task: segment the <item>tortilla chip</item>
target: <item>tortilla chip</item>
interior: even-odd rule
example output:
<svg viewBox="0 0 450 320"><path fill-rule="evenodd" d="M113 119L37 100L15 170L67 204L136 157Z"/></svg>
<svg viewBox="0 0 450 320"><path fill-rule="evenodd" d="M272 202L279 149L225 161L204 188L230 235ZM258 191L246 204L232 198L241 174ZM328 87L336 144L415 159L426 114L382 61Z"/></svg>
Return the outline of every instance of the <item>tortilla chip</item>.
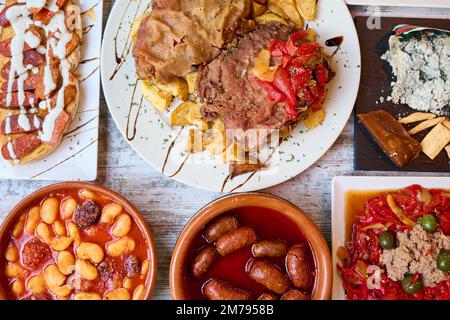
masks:
<svg viewBox="0 0 450 320"><path fill-rule="evenodd" d="M316 18L316 0L296 0L296 4L297 8L301 15L305 20L315 20Z"/></svg>
<svg viewBox="0 0 450 320"><path fill-rule="evenodd" d="M438 117L440 118L436 118L428 120L422 122L418 125L412 129L407 132L411 135L414 135L424 130L434 126L444 121L445 121L446 118L444 117Z"/></svg>
<svg viewBox="0 0 450 320"><path fill-rule="evenodd" d="M408 124L432 119L436 117L436 115L432 113L416 112L399 120L399 123L404 124Z"/></svg>

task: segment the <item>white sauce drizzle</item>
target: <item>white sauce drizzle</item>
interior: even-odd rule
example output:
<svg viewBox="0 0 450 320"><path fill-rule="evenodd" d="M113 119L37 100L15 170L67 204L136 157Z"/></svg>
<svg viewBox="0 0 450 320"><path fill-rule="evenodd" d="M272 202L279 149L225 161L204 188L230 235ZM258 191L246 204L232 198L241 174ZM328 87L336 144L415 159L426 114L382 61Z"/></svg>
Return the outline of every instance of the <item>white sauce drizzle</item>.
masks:
<svg viewBox="0 0 450 320"><path fill-rule="evenodd" d="M11 115L12 115L10 111L8 115L5 119L5 134L11 134L12 131L11 126Z"/></svg>
<svg viewBox="0 0 450 320"><path fill-rule="evenodd" d="M8 141L7 145L7 149L11 158L11 159L16 160L17 158L17 157L14 150L13 145L11 141Z"/></svg>
<svg viewBox="0 0 450 320"><path fill-rule="evenodd" d="M65 23L65 16L63 12L58 12L45 27L47 34L59 35L59 39L53 37L47 41L47 57L50 49L54 56L58 57L60 60L60 69L62 77L62 85L57 94L55 107L52 109L49 108L49 101L47 101L47 108L50 109L42 124L42 131L38 134L42 141L47 142L51 141L57 120L60 115L64 110L64 97L65 89L70 83L70 65L66 58L66 46L72 38L72 34L68 30ZM52 77L50 68L45 69L44 80L45 93L53 91L55 85Z"/></svg>
<svg viewBox="0 0 450 320"><path fill-rule="evenodd" d="M32 70L33 75L37 73L38 69L30 65L24 66L24 56L23 52L26 43L30 48L36 49L41 54L45 54L46 58L46 64L44 68L44 88L46 99L38 104L40 109L48 109L49 111L42 123L42 130L39 134L40 139L44 142L50 142L52 139L57 119L64 110L65 103L64 98L65 89L70 83L70 65L66 58L66 46L72 40L72 35L66 26L65 19L65 14L61 11L57 5L57 0L49 0L47 6L50 11L57 12L46 26L38 22L33 22L30 16L29 8L43 8L47 1L43 0L27 0L25 5L13 6L8 9L5 14L15 32L11 42L10 48L11 52L11 65L8 82L8 88L6 100L7 107L11 107L13 92L13 84L15 79L17 84L17 102L20 108L20 112L18 116L18 125L23 129L27 131L31 130L31 124L38 128L41 122L35 114L32 120L27 117L27 111L25 107L25 97L24 83L28 77L28 71ZM50 66L51 60L49 52L60 59L60 69L62 77L62 85L57 94L55 107L51 109L50 93L54 91L57 85L53 78ZM44 29L48 38L46 48L40 45L40 39L28 29L33 24ZM7 148L12 159L17 159L12 142L8 141ZM5 121L5 131L7 134L11 132L11 120L9 115ZM32 110L36 111L34 98L27 102L32 105Z"/></svg>

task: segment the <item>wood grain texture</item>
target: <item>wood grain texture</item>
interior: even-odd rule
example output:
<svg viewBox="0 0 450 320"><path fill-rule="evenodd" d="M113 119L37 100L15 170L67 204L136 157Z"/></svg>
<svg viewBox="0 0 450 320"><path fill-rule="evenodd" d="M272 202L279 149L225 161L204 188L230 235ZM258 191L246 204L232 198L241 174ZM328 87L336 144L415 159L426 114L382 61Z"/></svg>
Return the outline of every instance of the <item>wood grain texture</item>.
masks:
<svg viewBox="0 0 450 320"><path fill-rule="evenodd" d="M389 48L388 40L393 27L399 24L406 24L444 29L448 28L448 19L419 19L386 17L382 20L381 29L371 30L367 28L365 17L356 17L355 22L359 35L365 34L360 39L362 58L362 71L360 88L355 108L355 114L363 114L380 109L385 110L397 118L416 112L406 105L396 105L386 98L391 95L392 89L390 84L393 80L392 75L392 69L388 63L380 58ZM446 152L442 151L435 160L431 160L422 152L419 157L413 160L403 168L399 169L384 153L356 117L354 117L355 125L355 170L386 170L399 171L450 172L450 164ZM420 142L431 129L430 129L413 136ZM417 123L406 126L408 130L418 124ZM450 112L450 107L444 107L445 112ZM384 100L380 101L381 96Z"/></svg>
<svg viewBox="0 0 450 320"><path fill-rule="evenodd" d="M130 200L142 213L155 235L157 247L158 261L158 274L153 299L170 299L168 277L171 254L177 238L183 227L195 212L212 200L220 196L216 193L206 192L188 187L162 176L142 160L129 146L116 127L108 111L102 94L101 107L99 156L99 169L97 182L115 190ZM278 186L263 191L280 196L294 203L307 212L320 228L329 243L331 239L331 181L334 176L343 175L371 175L373 172L353 172L353 126L351 120L333 147L315 165L299 176ZM2 221L17 202L35 190L50 184L50 182L28 181L0 181L0 193L2 197L0 204L0 221ZM104 21L106 21L114 0L104 0ZM395 175L398 173L388 173L378 172L377 175Z"/></svg>

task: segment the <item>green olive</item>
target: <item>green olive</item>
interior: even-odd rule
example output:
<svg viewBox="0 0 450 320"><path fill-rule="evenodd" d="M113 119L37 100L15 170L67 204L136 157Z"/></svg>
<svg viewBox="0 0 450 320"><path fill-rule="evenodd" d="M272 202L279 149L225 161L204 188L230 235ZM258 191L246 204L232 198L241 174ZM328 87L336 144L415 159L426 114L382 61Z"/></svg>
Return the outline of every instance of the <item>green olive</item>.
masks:
<svg viewBox="0 0 450 320"><path fill-rule="evenodd" d="M392 249L395 247L396 241L396 236L394 232L390 231L384 231L378 235L378 241L380 245L383 249Z"/></svg>
<svg viewBox="0 0 450 320"><path fill-rule="evenodd" d="M442 249L438 255L437 260L437 268L442 271L445 272L449 272L450 270L450 250L448 250Z"/></svg>
<svg viewBox="0 0 450 320"><path fill-rule="evenodd" d="M404 291L408 294L412 295L418 293L422 288L423 283L421 278L419 277L415 282L414 279L414 275L409 274L407 275L406 275L402 281L402 287Z"/></svg>
<svg viewBox="0 0 450 320"><path fill-rule="evenodd" d="M425 231L430 232L435 232L437 228L437 224L436 219L433 215L430 214L426 214L421 217L419 222Z"/></svg>

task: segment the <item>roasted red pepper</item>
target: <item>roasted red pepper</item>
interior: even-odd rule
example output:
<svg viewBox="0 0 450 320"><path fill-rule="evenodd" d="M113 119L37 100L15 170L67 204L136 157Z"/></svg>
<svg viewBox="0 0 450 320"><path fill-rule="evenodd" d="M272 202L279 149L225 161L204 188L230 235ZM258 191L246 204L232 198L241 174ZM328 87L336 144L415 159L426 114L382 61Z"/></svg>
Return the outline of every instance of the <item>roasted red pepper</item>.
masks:
<svg viewBox="0 0 450 320"><path fill-rule="evenodd" d="M286 106L286 112L291 120L296 120L298 116L297 109L300 107L309 107L312 111L317 111L321 109L325 93L325 85L330 79L330 74L324 58L320 51L320 45L306 41L308 34L306 31L300 31L293 34L286 42L276 39L270 42L268 48L271 55L278 67L272 82L263 81L259 79L254 80L268 95L272 101L279 102L284 102Z"/></svg>
<svg viewBox="0 0 450 320"><path fill-rule="evenodd" d="M286 109L290 119L295 120L297 116L296 108L298 104L295 94L292 88L288 72L282 68L278 68L275 74L273 82L274 86L281 92L286 96Z"/></svg>
<svg viewBox="0 0 450 320"><path fill-rule="evenodd" d="M272 101L277 102L282 102L285 100L285 96L279 91L269 82L261 80L260 79L256 77L252 77L251 80L253 82L263 89Z"/></svg>

